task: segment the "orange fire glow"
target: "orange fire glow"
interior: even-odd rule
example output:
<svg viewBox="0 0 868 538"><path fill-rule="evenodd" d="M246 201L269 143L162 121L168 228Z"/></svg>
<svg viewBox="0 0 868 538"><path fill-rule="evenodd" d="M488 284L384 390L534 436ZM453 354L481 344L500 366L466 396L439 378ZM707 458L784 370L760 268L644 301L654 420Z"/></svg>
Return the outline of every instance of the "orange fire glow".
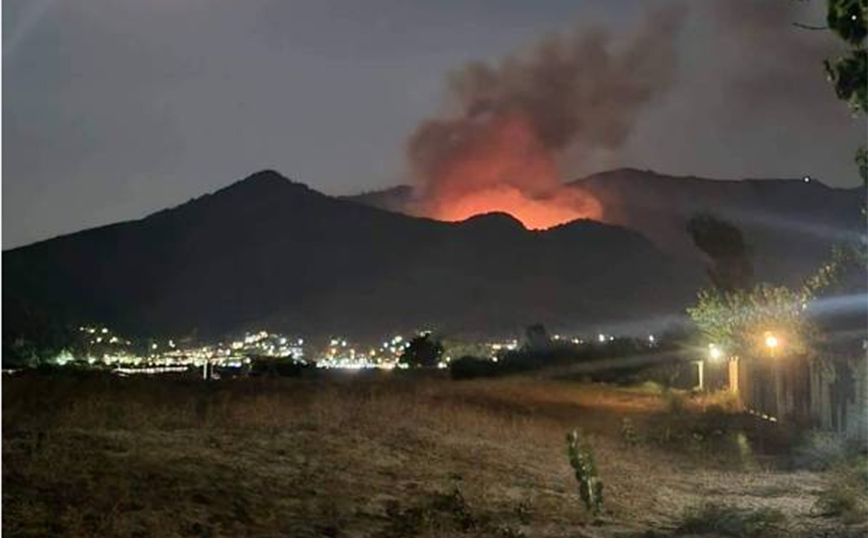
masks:
<svg viewBox="0 0 868 538"><path fill-rule="evenodd" d="M474 125L464 132L458 147L452 146L428 170L428 201L425 213L432 218L448 221L461 221L476 215L494 212L508 213L520 221L527 229L545 229L577 219L601 219L602 207L594 197L575 188L564 187L558 179L558 172L553 153L541 144L536 133L527 120L518 114L505 114L500 117Z"/></svg>
<svg viewBox="0 0 868 538"><path fill-rule="evenodd" d="M528 197L514 187L502 186L480 191L472 192L441 206L431 217L446 221L462 221L476 215L494 212L507 213L516 218L528 229L546 229L578 219L590 219L599 220L602 216L602 208L597 199L573 189L563 188L556 191L554 195L538 198Z"/></svg>

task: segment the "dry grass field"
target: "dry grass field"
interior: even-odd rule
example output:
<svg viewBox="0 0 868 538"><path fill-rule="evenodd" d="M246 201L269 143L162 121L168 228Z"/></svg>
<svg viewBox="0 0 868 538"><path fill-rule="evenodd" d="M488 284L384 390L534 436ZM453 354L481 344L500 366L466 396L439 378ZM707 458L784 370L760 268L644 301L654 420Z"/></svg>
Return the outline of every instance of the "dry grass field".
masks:
<svg viewBox="0 0 868 538"><path fill-rule="evenodd" d="M105 377L10 376L3 379L3 530L8 536L399 537L428 536L578 537L727 536L864 536L867 530L864 495L857 484L843 491L843 507L817 504L826 492L848 485L853 475L843 463L823 471L799 469L774 450L774 434L766 440L740 434L744 416L726 413L709 401L643 389L523 378L456 382L444 378L416 379L392 375L348 374L311 379L202 381L178 379L124 379ZM605 490L604 513L597 520L584 509L565 452L565 434L579 427L591 441ZM624 418L629 420L633 433L625 434Z"/></svg>

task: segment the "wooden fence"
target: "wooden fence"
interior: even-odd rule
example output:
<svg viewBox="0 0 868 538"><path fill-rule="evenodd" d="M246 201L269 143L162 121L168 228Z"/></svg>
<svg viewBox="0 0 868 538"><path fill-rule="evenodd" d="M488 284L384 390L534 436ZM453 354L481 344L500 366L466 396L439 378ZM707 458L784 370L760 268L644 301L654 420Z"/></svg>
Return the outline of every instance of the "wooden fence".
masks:
<svg viewBox="0 0 868 538"><path fill-rule="evenodd" d="M798 422L863 442L868 442L868 361L863 353L848 356L830 355L810 358L800 357L756 357L733 359L727 367L730 387L738 392L742 402L749 411L773 421Z"/></svg>

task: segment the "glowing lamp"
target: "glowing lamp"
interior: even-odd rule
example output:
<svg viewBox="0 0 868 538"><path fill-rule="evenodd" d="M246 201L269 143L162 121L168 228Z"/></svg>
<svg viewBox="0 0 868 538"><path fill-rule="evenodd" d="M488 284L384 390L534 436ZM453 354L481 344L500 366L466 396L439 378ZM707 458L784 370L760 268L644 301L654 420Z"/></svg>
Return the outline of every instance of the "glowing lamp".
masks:
<svg viewBox="0 0 868 538"><path fill-rule="evenodd" d="M779 342L778 338L774 335L770 333L768 333L765 338L765 344L768 348L773 349L777 348L779 346Z"/></svg>
<svg viewBox="0 0 868 538"><path fill-rule="evenodd" d="M716 361L721 359L724 353L714 344L709 344L709 359Z"/></svg>

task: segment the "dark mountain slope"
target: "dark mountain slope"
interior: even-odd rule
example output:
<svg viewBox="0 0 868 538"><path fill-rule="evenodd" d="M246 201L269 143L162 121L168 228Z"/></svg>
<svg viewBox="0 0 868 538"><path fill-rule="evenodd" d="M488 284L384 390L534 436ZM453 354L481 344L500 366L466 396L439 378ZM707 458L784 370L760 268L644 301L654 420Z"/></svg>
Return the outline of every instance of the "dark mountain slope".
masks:
<svg viewBox="0 0 868 538"><path fill-rule="evenodd" d="M728 181L666 176L647 171L624 169L594 175L572 183L596 195L606 209L604 221L639 230L659 245L666 245L668 250L680 254L696 253L685 231L685 222L698 212L712 212L729 220L739 226L752 247L758 276L763 279L793 283L814 271L826 259L833 244L857 241L864 225L860 218L860 206L865 201L865 189L833 189L816 180L750 180Z"/></svg>
<svg viewBox="0 0 868 538"><path fill-rule="evenodd" d="M788 283L798 282L826 260L832 245L856 240L864 225L860 218L860 204L865 203L865 188L841 189L831 188L815 180L744 180L730 181L668 176L648 171L621 169L592 175L570 183L596 196L604 204L604 221L639 231L662 249L691 264L702 263L701 255L694 247L685 230L686 222L698 212L710 211L730 220L742 229L753 250L757 274L760 279ZM356 196L347 199L392 211L402 211L411 206L413 194L412 188L403 186Z"/></svg>
<svg viewBox="0 0 868 538"><path fill-rule="evenodd" d="M69 323L100 320L130 334L211 335L258 326L314 335L340 333L358 337L378 337L387 332L428 326L461 333L513 332L534 321L578 330L582 324L621 322L665 312L678 312L690 297L700 275L680 267L640 235L627 229L582 220L545 232L530 232L507 215L488 215L453 224L409 217L326 196L266 170L212 194L138 220L90 230L4 252L4 339L13 338L36 319L50 318Z"/></svg>

